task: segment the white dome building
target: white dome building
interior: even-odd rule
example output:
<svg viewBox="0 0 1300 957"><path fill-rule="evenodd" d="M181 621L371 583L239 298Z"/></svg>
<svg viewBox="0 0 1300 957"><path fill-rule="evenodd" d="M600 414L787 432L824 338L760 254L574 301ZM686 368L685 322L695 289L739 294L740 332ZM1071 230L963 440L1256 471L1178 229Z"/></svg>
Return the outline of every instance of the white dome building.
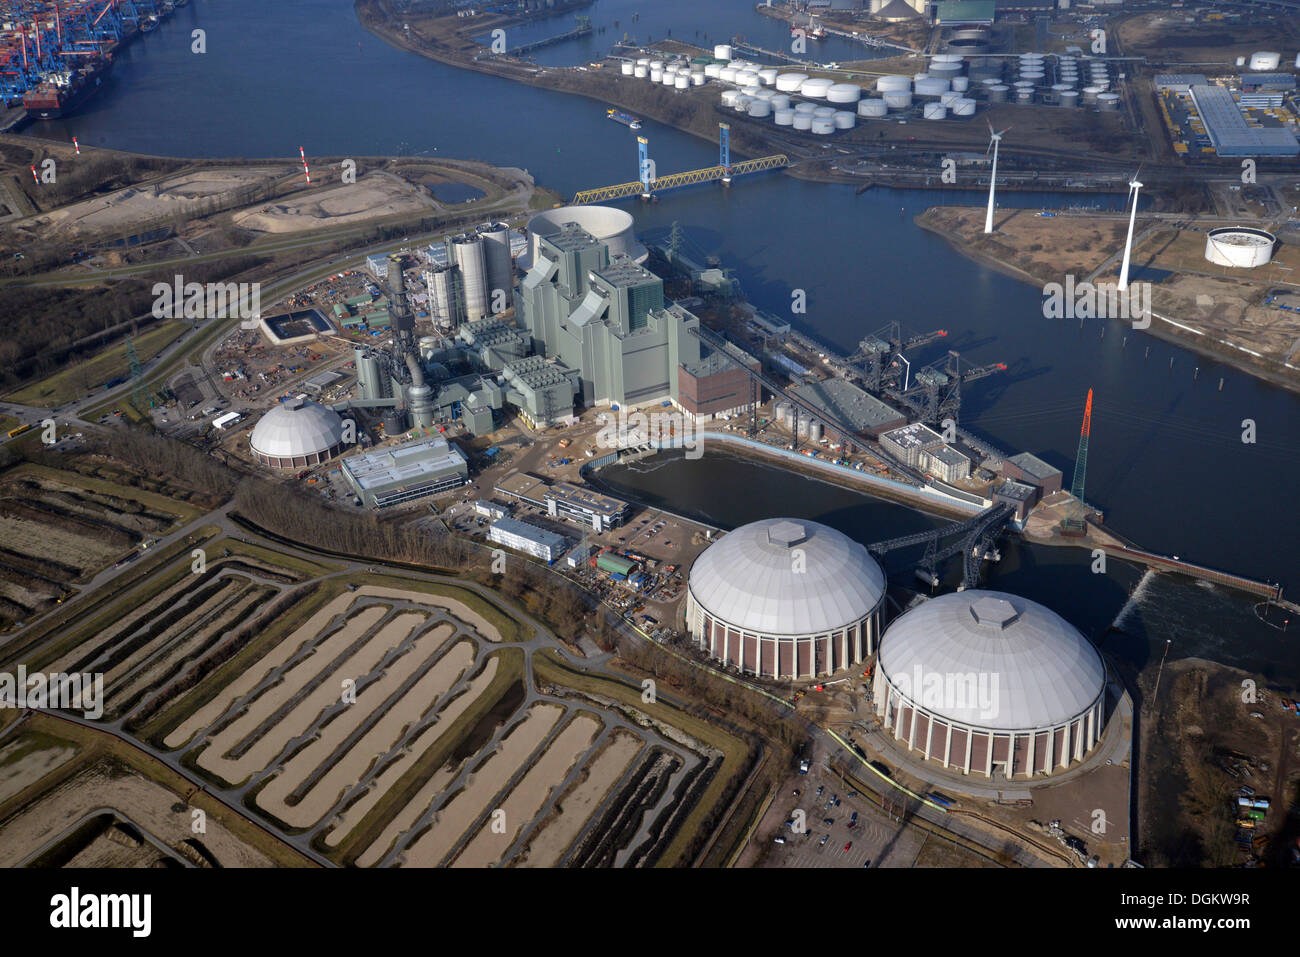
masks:
<svg viewBox="0 0 1300 957"><path fill-rule="evenodd" d="M860 662L874 652L886 586L885 575L865 547L830 527L806 520L770 519L745 525L723 536L700 555L689 573L686 613L687 633L716 660L736 666L743 672L766 678L814 678Z"/></svg>
<svg viewBox="0 0 1300 957"><path fill-rule="evenodd" d="M292 398L269 410L259 421L250 435L250 448L255 458L264 465L282 469L307 467L319 464L339 454L344 448L342 418L331 409L301 398Z"/></svg>
<svg viewBox="0 0 1300 957"><path fill-rule="evenodd" d="M1046 607L1021 597L993 591L967 590L926 601L895 620L883 636L873 684L873 697L882 726L909 749L962 773L1009 778L1055 773L1086 757L1102 737L1107 672L1099 653L1078 630Z"/></svg>

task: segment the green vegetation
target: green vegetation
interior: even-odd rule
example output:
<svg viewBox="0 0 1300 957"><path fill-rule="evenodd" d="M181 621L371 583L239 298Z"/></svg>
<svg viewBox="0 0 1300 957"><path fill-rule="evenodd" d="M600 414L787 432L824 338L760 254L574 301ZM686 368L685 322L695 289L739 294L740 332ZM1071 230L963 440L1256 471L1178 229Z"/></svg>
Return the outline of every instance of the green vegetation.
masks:
<svg viewBox="0 0 1300 957"><path fill-rule="evenodd" d="M72 364L49 377L23 387L7 395L8 400L26 405L56 407L88 394L115 377L129 375L129 361L127 356L126 341L103 350L90 359ZM157 355L185 331L187 324L178 320L165 320L149 327L135 339L135 349L141 364Z"/></svg>

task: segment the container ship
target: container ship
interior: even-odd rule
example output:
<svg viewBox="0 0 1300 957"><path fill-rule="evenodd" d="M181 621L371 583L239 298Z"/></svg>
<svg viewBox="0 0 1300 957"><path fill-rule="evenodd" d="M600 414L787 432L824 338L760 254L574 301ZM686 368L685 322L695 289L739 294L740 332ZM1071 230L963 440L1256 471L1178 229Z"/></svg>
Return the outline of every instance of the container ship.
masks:
<svg viewBox="0 0 1300 957"><path fill-rule="evenodd" d="M74 70L48 74L39 85L25 93L22 102L29 118L42 120L60 118L74 111L102 88L103 82L112 65L111 58L97 57Z"/></svg>
<svg viewBox="0 0 1300 957"><path fill-rule="evenodd" d="M609 109L607 112L608 118L627 126L633 130L637 130L641 128L641 121L636 117L630 114L614 109Z"/></svg>

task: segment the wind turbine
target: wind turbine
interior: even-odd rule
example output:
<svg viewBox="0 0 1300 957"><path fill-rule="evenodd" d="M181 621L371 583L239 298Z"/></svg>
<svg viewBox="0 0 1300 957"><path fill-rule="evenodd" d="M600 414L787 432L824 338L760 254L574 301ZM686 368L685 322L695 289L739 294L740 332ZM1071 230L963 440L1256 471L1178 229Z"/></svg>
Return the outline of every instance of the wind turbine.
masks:
<svg viewBox="0 0 1300 957"><path fill-rule="evenodd" d="M998 145L1004 133L1008 131L1010 127L996 133L989 121L989 127L991 139L989 149L986 149L986 157L990 149L992 150L992 166L991 171L988 204L984 233L988 234L993 232L993 222L995 199L995 188L998 152Z"/></svg>
<svg viewBox="0 0 1300 957"><path fill-rule="evenodd" d="M1138 194L1143 185L1137 178L1137 172L1129 183L1130 193L1132 197L1132 206L1120 274L1117 287L1118 291L1125 291L1128 287L1128 278L1134 231L1136 212L1138 205Z"/></svg>

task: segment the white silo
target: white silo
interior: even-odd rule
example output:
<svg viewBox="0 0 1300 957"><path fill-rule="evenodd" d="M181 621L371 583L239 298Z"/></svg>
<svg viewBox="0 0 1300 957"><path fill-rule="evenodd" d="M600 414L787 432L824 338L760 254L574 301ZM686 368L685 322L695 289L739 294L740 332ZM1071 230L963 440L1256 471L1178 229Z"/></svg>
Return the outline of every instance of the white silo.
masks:
<svg viewBox="0 0 1300 957"><path fill-rule="evenodd" d="M633 74L635 78L648 78L648 66L638 64L634 67Z"/></svg>
<svg viewBox="0 0 1300 957"><path fill-rule="evenodd" d="M489 312L492 307L492 299L498 299L509 306L514 282L514 270L510 247L510 230L507 224L498 222L481 225L477 232L482 237L489 295ZM502 290L501 296L497 297L497 290Z"/></svg>
<svg viewBox="0 0 1300 957"><path fill-rule="evenodd" d="M734 89L726 89L721 92L720 97L720 104L724 107L734 107L737 100L741 95L739 91Z"/></svg>
<svg viewBox="0 0 1300 957"><path fill-rule="evenodd" d="M489 299L483 241L475 235L464 234L454 238L451 243L454 258L459 274L459 282L466 320L471 322L489 315Z"/></svg>
<svg viewBox="0 0 1300 957"><path fill-rule="evenodd" d="M731 83L737 82L738 71L734 68L730 67L725 67L720 71L719 78L722 82Z"/></svg>
<svg viewBox="0 0 1300 957"><path fill-rule="evenodd" d="M721 63L712 63L704 65L704 73L707 78L716 79L720 78L720 76L723 66Z"/></svg>
<svg viewBox="0 0 1300 957"><path fill-rule="evenodd" d="M773 111L773 116L775 124L781 126L792 126L796 114L794 110L789 108L781 108Z"/></svg>
<svg viewBox="0 0 1300 957"><path fill-rule="evenodd" d="M969 77L959 76L951 79L951 86L954 91L965 93L969 90L970 81Z"/></svg>
<svg viewBox="0 0 1300 957"><path fill-rule="evenodd" d="M976 111L976 101L972 99L964 97L959 97L950 105L954 116L963 117L973 116Z"/></svg>
<svg viewBox="0 0 1300 957"><path fill-rule="evenodd" d="M840 104L848 104L858 102L862 94L862 88L855 84L847 83L836 83L829 87L826 98L828 102Z"/></svg>
<svg viewBox="0 0 1300 957"><path fill-rule="evenodd" d="M778 93L773 93L770 99L770 101L774 110L785 109L790 108L791 104L791 100L790 95Z"/></svg>
<svg viewBox="0 0 1300 957"><path fill-rule="evenodd" d="M870 118L878 118L886 116L888 108L883 100L878 98L865 98L858 103L857 110L859 116Z"/></svg>
<svg viewBox="0 0 1300 957"><path fill-rule="evenodd" d="M761 85L758 73L748 70L742 70L737 72L736 77L737 84L743 86L757 86Z"/></svg>
<svg viewBox="0 0 1300 957"><path fill-rule="evenodd" d="M881 93L911 91L912 82L910 77L899 75L887 75L879 78L876 85L876 90Z"/></svg>
<svg viewBox="0 0 1300 957"><path fill-rule="evenodd" d="M831 135L835 130L835 123L832 118L818 117L814 117L811 122L810 127L812 133L820 135Z"/></svg>
<svg viewBox="0 0 1300 957"><path fill-rule="evenodd" d="M775 86L778 91L790 93L798 92L803 82L809 79L808 74L793 73L782 73L777 76Z"/></svg>
<svg viewBox="0 0 1300 957"><path fill-rule="evenodd" d="M812 112L814 118L820 118L825 119L832 118L836 112L835 108L828 106L816 106Z"/></svg>
<svg viewBox="0 0 1300 957"><path fill-rule="evenodd" d="M799 91L801 95L818 99L825 99L833 83L831 80L823 78L811 78L804 81L800 86Z"/></svg>
<svg viewBox="0 0 1300 957"><path fill-rule="evenodd" d="M713 55L716 60L729 61L732 59L732 46L725 44L721 44L714 47Z"/></svg>
<svg viewBox="0 0 1300 957"><path fill-rule="evenodd" d="M795 130L811 130L813 119L811 113L802 113L796 112L793 118L792 125Z"/></svg>
<svg viewBox="0 0 1300 957"><path fill-rule="evenodd" d="M821 442L824 432L822 423L818 420L813 420L809 423L808 430L808 437L811 442Z"/></svg>
<svg viewBox="0 0 1300 957"><path fill-rule="evenodd" d="M771 107L769 102L763 99L755 98L751 100L748 109L748 115L757 118L765 118L771 115Z"/></svg>
<svg viewBox="0 0 1300 957"><path fill-rule="evenodd" d="M939 99L939 103L946 108L952 108L955 102L963 97L957 92L950 91L942 94Z"/></svg>
<svg viewBox="0 0 1300 957"><path fill-rule="evenodd" d="M837 111L832 118L836 129L851 129L855 127L856 123L856 114L849 111Z"/></svg>
<svg viewBox="0 0 1300 957"><path fill-rule="evenodd" d="M689 75L680 73L675 76L673 87L678 90L684 90L689 88L691 83Z"/></svg>
<svg viewBox="0 0 1300 957"><path fill-rule="evenodd" d="M819 108L816 104L806 101L802 101L794 106L794 111L798 114L806 114L811 116Z"/></svg>
<svg viewBox="0 0 1300 957"><path fill-rule="evenodd" d="M891 91L884 93L883 99L888 108L894 110L906 109L912 105L912 94L910 90L902 91Z"/></svg>
<svg viewBox="0 0 1300 957"><path fill-rule="evenodd" d="M633 76L635 64L631 61L623 61L620 66L620 71L623 76Z"/></svg>
<svg viewBox="0 0 1300 957"><path fill-rule="evenodd" d="M662 69L655 68L651 68L649 72L649 79L651 83L662 83L663 75Z"/></svg>
<svg viewBox="0 0 1300 957"><path fill-rule="evenodd" d="M926 104L923 111L924 120L942 120L946 118L947 114L947 109L940 103L932 102Z"/></svg>
<svg viewBox="0 0 1300 957"><path fill-rule="evenodd" d="M758 75L762 84L768 86L774 85L779 72L776 68L763 68L758 71Z"/></svg>

